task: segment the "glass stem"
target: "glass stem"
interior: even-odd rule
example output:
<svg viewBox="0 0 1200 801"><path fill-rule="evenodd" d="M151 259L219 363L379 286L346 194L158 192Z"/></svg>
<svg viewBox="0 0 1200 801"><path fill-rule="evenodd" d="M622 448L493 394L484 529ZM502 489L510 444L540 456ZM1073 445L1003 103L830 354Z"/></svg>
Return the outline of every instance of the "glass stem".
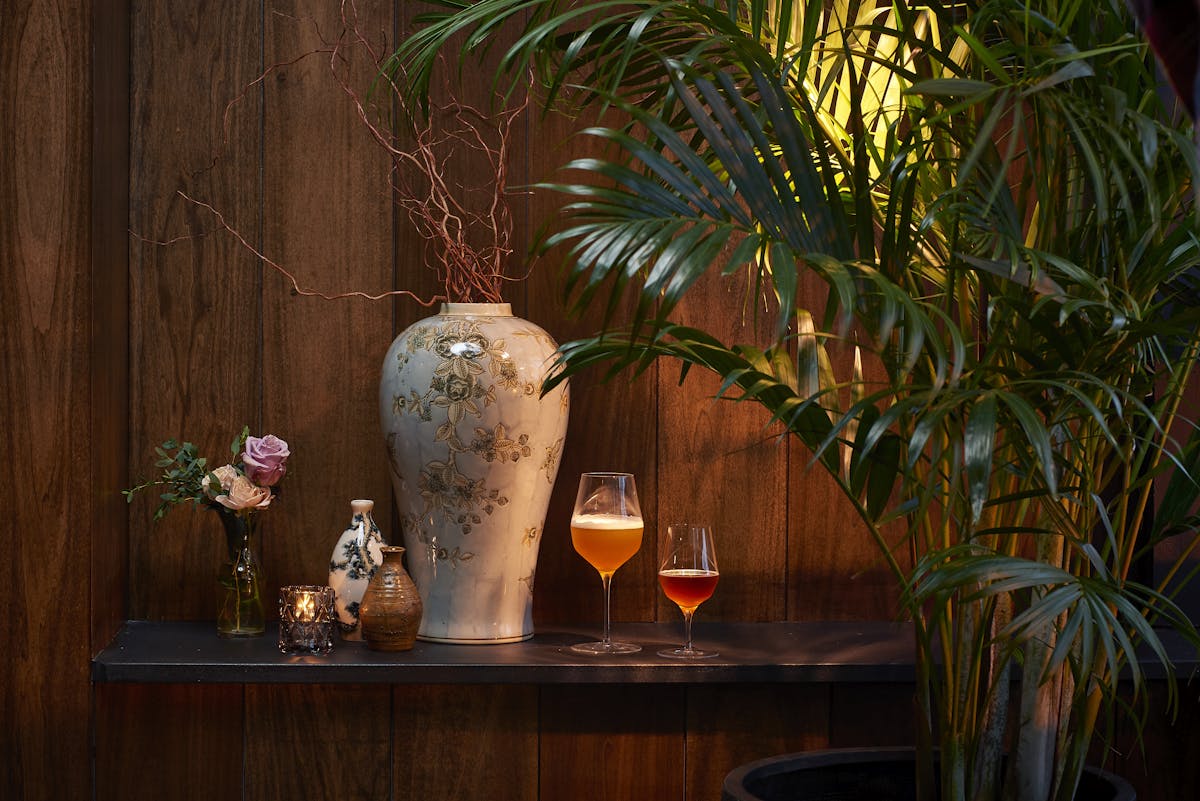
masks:
<svg viewBox="0 0 1200 801"><path fill-rule="evenodd" d="M684 650L689 653L693 650L692 639L692 619L695 611L695 607L690 608L681 608L684 617L686 642Z"/></svg>
<svg viewBox="0 0 1200 801"><path fill-rule="evenodd" d="M601 572L601 577L603 586L604 598L603 639L603 643L607 646L611 644L610 627L610 603L612 572Z"/></svg>

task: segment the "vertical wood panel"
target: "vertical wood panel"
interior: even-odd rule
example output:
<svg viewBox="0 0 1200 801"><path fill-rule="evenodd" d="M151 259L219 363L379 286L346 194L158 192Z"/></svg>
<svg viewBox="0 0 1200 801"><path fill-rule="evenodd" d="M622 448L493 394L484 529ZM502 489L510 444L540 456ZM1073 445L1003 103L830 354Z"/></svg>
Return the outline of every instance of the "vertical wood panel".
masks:
<svg viewBox="0 0 1200 801"><path fill-rule="evenodd" d="M1161 582L1184 553L1193 539L1189 534L1167 539L1154 547L1154 570L1156 580ZM1194 421L1200 420L1200 371L1194 371L1178 413ZM1175 600L1189 615L1193 621L1200 619L1200 582L1192 581L1180 590ZM1186 563L1177 575L1186 575L1200 563L1200 554L1193 552L1185 561ZM1161 499L1170 474L1156 478L1156 491ZM1189 431L1181 429L1176 435L1183 441L1190 435ZM1193 512L1200 508L1199 496Z"/></svg>
<svg viewBox="0 0 1200 801"><path fill-rule="evenodd" d="M678 363L660 365L658 543L672 522L705 522L714 526L716 552L722 576L713 598L701 607L700 618L761 621L784 619L787 558L787 442L778 438L778 429L766 427L770 416L758 404L713 400L721 385L719 376L696 369L678 386ZM755 318L754 304L742 282L709 274L699 280L671 317L681 324L701 327L726 344L743 343L761 344L769 339L775 315L759 309ZM669 619L679 616L678 610L659 593L659 611Z"/></svg>
<svg viewBox="0 0 1200 801"><path fill-rule="evenodd" d="M719 798L725 775L742 764L780 754L827 747L829 739L829 685L794 685L696 686L687 688L687 774L685 798L691 801L714 801Z"/></svg>
<svg viewBox="0 0 1200 801"><path fill-rule="evenodd" d="M124 801L137 798L158 798L176 801L204 801L242 798L243 786L243 687L234 685L144 685L102 684L95 687L96 730L95 751L96 801Z"/></svg>
<svg viewBox="0 0 1200 801"><path fill-rule="evenodd" d="M914 719L914 687L909 684L868 684L840 683L831 686L830 715L830 747L839 748L889 746L911 746L914 742L916 726Z"/></svg>
<svg viewBox="0 0 1200 801"><path fill-rule="evenodd" d="M0 636L4 644L0 678L0 797L29 799L84 797L88 791L88 702L90 523L100 507L90 465L99 458L91 438L90 332L94 297L91 278L91 6L69 7L44 2L6 3L0 17L0 228L0 406L0 528L6 556L0 572ZM112 471L105 469L98 480L111 479Z"/></svg>
<svg viewBox="0 0 1200 801"><path fill-rule="evenodd" d="M247 801L337 798L341 801L378 801L389 797L390 697L387 686L254 685L246 687L246 793Z"/></svg>
<svg viewBox="0 0 1200 801"><path fill-rule="evenodd" d="M93 373L108 364L104 340L123 325L118 282L104 287L101 256L86 287L87 238L66 235L68 221L88 214L86 158L61 121L80 115L81 66L91 43L75 21L14 9L1 23L5 141L17 141L19 166L0 168L2 196L23 198L0 222L3 262L17 264L17 280L0 282L6 352L3 412L30 427L3 426L7 486L34 485L26 509L53 497L66 521L77 524L105 507L67 479L93 456L114 459L100 474L119 477L127 449L134 476L151 474L152 446L167 436L185 436L218 458L242 423L289 438L297 455L277 508L268 513L266 560L270 583L323 580L327 555L355 495L375 496L386 529L389 488L375 409L379 361L393 333L430 312L410 302L323 301L293 297L205 212L173 194L180 187L221 209L232 224L311 285L330 290L406 287L428 297L438 291L413 230L388 203L385 160L347 109L320 56L269 78L234 107L225 140L225 108L265 67L313 47L312 18L333 31L333 10L318 2L197 5L137 3L132 16L131 228L151 240L204 234L166 247L136 242L130 256L131 416L109 430L95 431L120 394L80 416L71 404L97 387L84 385L90 343ZM248 797L534 799L715 798L724 772L742 761L800 748L908 743L911 739L911 686L761 687L218 687L101 685L95 690L97 797L238 797L243 790L242 748L248 757ZM622 468L636 473L648 527L643 547L614 583L614 620L650 619L669 611L656 586L658 523L695 513L716 523L724 578L700 619L879 618L893 614L894 589L851 509L799 447L774 441L760 409L709 402L715 383L697 373L680 389L670 364L635 381L586 375L575 381L568 443L542 541L534 610L537 623L600 621L600 581L570 547L568 522L580 471ZM33 523L4 506L16 550L2 599L32 615L7 617L0 630L15 647L0 676L0 717L21 725L5 727L0 795L84 795L86 629L43 624L44 551L21 550L21 534ZM184 512L153 528L149 498L133 508L129 587L133 617L212 618L213 573L223 547L216 520ZM516 310L564 341L598 331L600 318L568 319L561 300L561 252L544 257L508 295ZM581 122L555 116L533 121L513 157L513 185L554 177L554 168L592 146L568 136ZM1190 797L1197 782L1189 763L1195 705L1174 729L1153 729L1145 798ZM728 340L740 329L741 296L714 285L700 290L680 313ZM111 618L123 551L96 540L95 631ZM513 202L519 253L539 224L556 216L564 198L543 194ZM84 621L85 590L62 592L54 619ZM53 547L67 557L72 526L63 525ZM128 430L132 448L97 454ZM391 29L386 10L368 24L373 31ZM67 586L64 568L51 567L51 584ZM96 332L89 344L84 322L90 303ZM468 99L483 100L486 82L478 82ZM92 450L47 446L79 440ZM64 78L45 81L43 71L62 68ZM161 765L147 772L144 753Z"/></svg>
<svg viewBox="0 0 1200 801"><path fill-rule="evenodd" d="M393 241L393 289L410 291L425 303L406 296L396 297L393 302L393 334L397 335L410 325L438 312L445 293L435 265L436 253L427 250L415 227L404 210L397 204L393 209L394 226ZM432 9L426 2L395 2L399 38L405 38L415 30L412 20L418 14ZM403 125L397 125L395 131L399 149L410 150L414 144L411 131ZM457 89L463 100L482 100L482 86L468 81L468 87ZM431 86L431 104L435 107L446 99L445 85ZM392 99L397 114L403 113L401 104Z"/></svg>
<svg viewBox="0 0 1200 801"><path fill-rule="evenodd" d="M684 788L684 688L671 686L548 686L541 691L540 801L575 801L584 797L592 801L624 801L628 799L682 799Z"/></svg>
<svg viewBox="0 0 1200 801"><path fill-rule="evenodd" d="M572 550L569 525L581 472L610 470L634 473L646 527L641 549L615 575L612 586L612 612L615 630L621 620L654 620L657 560L654 540L657 522L658 473L656 443L658 429L656 367L636 380L629 373L603 384L600 371L589 371L572 379L570 418L567 439L542 538L534 604L535 621L545 623L595 621L599 630L603 612L601 584L597 572ZM562 294L565 254L560 248L545 255L536 264L526 284L530 319L546 328L559 343L595 334L602 326L598 308L581 318L567 316ZM584 124L556 113L538 121L531 136L530 181L562 180L555 170L572 158L581 157L596 145L571 133ZM554 221L565 200L561 195L542 191L531 198L529 215L535 227Z"/></svg>
<svg viewBox="0 0 1200 801"><path fill-rule="evenodd" d="M1090 762L1123 777L1134 786L1139 801L1175 801L1200 797L1200 764L1195 757L1200 751L1200 689L1194 679L1181 683L1178 715L1173 719L1169 710L1167 688L1161 681L1152 682L1147 689L1145 727L1139 732L1135 718L1122 710L1117 711L1115 738L1110 744L1098 737L1094 745Z"/></svg>
<svg viewBox="0 0 1200 801"><path fill-rule="evenodd" d="M180 189L214 206L252 242L258 239L259 94L246 86L261 73L261 30L258 4L238 3L197 6L190 2L146 3L135 7L132 24L133 67L131 161L131 225L136 235L153 240L194 237L165 246L137 241L131 253L131 360L137 367L131 383L131 472L134 478L155 477L153 446L170 437L192 440L213 461L228 458L230 442L244 424L259 428L261 393L260 268L256 260L220 228L213 215L176 195ZM181 508L156 525L150 520L157 496L152 490L131 509L131 615L140 618L214 619L216 611L216 571L226 548L218 519L211 514ZM227 129L222 128L227 105L245 92L243 101L231 109Z"/></svg>
<svg viewBox="0 0 1200 801"><path fill-rule="evenodd" d="M92 459L96 511L92 519L91 542L91 637L93 654L106 645L127 616L128 575L128 511L119 490L128 485L129 432L128 289L129 238L129 0L121 0L92 9L93 51L92 75L93 101L91 179L91 372L90 377L91 447L98 458Z"/></svg>
<svg viewBox="0 0 1200 801"><path fill-rule="evenodd" d="M399 686L394 689L393 797L397 799L437 798L446 801L536 801L538 797L538 688L527 686L492 687L452 685L448 686Z"/></svg>
<svg viewBox="0 0 1200 801"><path fill-rule="evenodd" d="M793 443L791 490L789 494L788 620L893 620L897 612L897 588L892 575L880 558L878 549L850 504L830 476L819 466L809 467L810 453Z"/></svg>
<svg viewBox="0 0 1200 801"><path fill-rule="evenodd" d="M293 295L284 277L272 271L263 280L263 420L260 433L271 432L288 440L292 453L281 497L268 512L270 523L263 546L271 600L280 584L325 583L331 550L350 519L350 501L358 497L376 500L375 518L385 527L390 521L391 494L379 425L378 394L380 364L391 339L391 304L359 298L331 300ZM302 286L333 294L355 291L377 293L389 287L392 276L392 214L386 153L369 136L349 97L340 89L317 30L331 36L341 25L337 4L304 0L276 5L266 19L266 64L288 64L269 75L264 83L263 209L265 254L295 274ZM342 64L350 65L342 77L365 96L375 72L365 49L348 44ZM365 34L392 29L390 8L358 20Z"/></svg>
<svg viewBox="0 0 1200 801"><path fill-rule="evenodd" d="M893 619L897 613L897 590L894 579L880 558L878 548L851 504L822 466L812 464L812 453L793 438L788 486L787 620L868 620ZM802 280L799 304L820 320L828 291L822 282L810 275ZM837 379L848 382L852 374L852 352L849 348L829 346ZM872 367L868 362L864 367L869 382Z"/></svg>

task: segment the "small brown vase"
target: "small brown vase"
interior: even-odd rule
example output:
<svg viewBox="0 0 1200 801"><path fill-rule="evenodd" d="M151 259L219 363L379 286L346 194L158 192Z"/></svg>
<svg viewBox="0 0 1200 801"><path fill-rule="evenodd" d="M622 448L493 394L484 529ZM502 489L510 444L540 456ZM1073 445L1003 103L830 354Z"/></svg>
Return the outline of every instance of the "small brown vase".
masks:
<svg viewBox="0 0 1200 801"><path fill-rule="evenodd" d="M422 615L422 603L415 584L403 568L402 559L405 548L398 546L382 546L383 562L376 570L363 596L359 611L362 634L369 648L381 651L403 651L412 649Z"/></svg>

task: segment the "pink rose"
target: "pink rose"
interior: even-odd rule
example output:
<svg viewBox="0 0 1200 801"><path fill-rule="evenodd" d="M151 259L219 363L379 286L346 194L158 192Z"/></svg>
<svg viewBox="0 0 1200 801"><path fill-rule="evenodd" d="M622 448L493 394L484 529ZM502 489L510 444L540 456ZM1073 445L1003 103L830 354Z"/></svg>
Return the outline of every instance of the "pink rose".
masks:
<svg viewBox="0 0 1200 801"><path fill-rule="evenodd" d="M215 500L223 506L234 511L246 509L266 509L271 502L272 494L269 488L256 485L248 477L239 475L233 481L227 494L218 495Z"/></svg>
<svg viewBox="0 0 1200 801"><path fill-rule="evenodd" d="M231 465L225 465L214 470L211 474L204 477L202 485L206 495L214 500L220 494L228 493L238 475L237 470ZM219 486L213 487L211 479L215 477Z"/></svg>
<svg viewBox="0 0 1200 801"><path fill-rule="evenodd" d="M261 438L251 436L247 438L242 456L246 476L255 483L263 487L274 487L283 477L286 471L286 462L290 454L287 442L273 435L268 435Z"/></svg>

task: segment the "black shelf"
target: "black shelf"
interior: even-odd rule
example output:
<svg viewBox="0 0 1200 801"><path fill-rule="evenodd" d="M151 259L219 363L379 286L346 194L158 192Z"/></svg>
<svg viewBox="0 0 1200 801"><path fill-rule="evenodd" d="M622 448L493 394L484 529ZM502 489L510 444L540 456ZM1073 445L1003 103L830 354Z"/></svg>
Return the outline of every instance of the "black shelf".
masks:
<svg viewBox="0 0 1200 801"><path fill-rule="evenodd" d="M598 637L596 626L542 627L530 641L498 645L454 645L418 642L411 651L393 654L371 651L360 643L338 643L330 656L281 655L276 646L277 630L272 624L264 636L246 640L224 640L216 637L214 623L127 621L110 644L92 660L92 680L99 683L265 683L510 684L672 684L809 682L911 683L914 679L912 630L909 624L869 622L696 623L696 647L718 650L721 656L689 663L657 656L656 650L678 644L682 628L680 623L625 623L614 625L614 637L639 643L644 650L635 654L601 658L575 654L567 646ZM1196 676L1200 669L1197 652L1175 633L1160 632L1181 680ZM1148 679L1162 678L1163 672L1156 660L1147 656L1140 661Z"/></svg>
<svg viewBox="0 0 1200 801"><path fill-rule="evenodd" d="M526 642L500 645L454 645L418 642L411 651L393 654L372 651L358 643L338 643L330 656L283 655L276 648L277 631L271 625L263 637L240 641L218 639L212 623L127 621L110 645L92 660L93 682L156 683L377 683L400 684L598 684L621 683L668 684L809 682L912 682L914 674L911 626L882 622L740 623L695 624L696 646L721 651L718 657L692 663L656 656L657 649L677 645L683 629L680 623L627 623L614 625L614 637L643 645L637 654L600 658L574 654L567 646L597 637L597 627L544 627Z"/></svg>

